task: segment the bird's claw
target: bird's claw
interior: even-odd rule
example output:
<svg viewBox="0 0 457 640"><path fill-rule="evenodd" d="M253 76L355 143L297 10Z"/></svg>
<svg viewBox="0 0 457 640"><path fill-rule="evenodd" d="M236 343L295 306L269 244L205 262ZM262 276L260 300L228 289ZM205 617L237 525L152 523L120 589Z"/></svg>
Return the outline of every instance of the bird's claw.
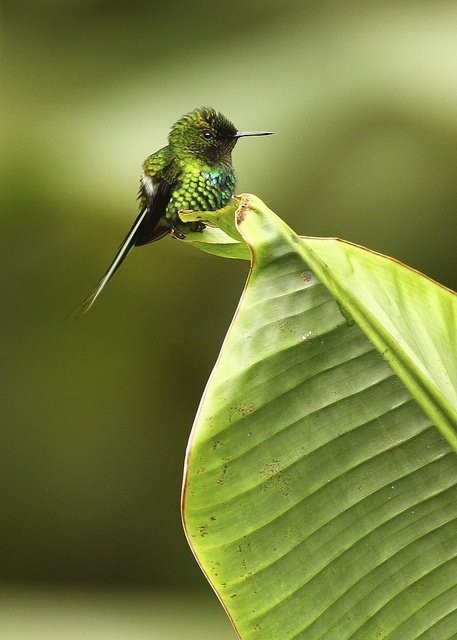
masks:
<svg viewBox="0 0 457 640"><path fill-rule="evenodd" d="M174 226L173 225L170 232L170 236L173 238L182 240L185 239L186 236L185 235L181 230Z"/></svg>
<svg viewBox="0 0 457 640"><path fill-rule="evenodd" d="M200 221L191 221L193 222L184 223L186 227L191 232L202 232L206 226L204 222ZM173 222L170 223L171 228L170 235L174 238L182 240L186 237L185 233Z"/></svg>
<svg viewBox="0 0 457 640"><path fill-rule="evenodd" d="M169 220L170 230L171 228L170 233L171 237L182 240L185 238L185 234L182 231L177 225L175 221L171 220Z"/></svg>
<svg viewBox="0 0 457 640"><path fill-rule="evenodd" d="M205 229L206 225L201 221L195 221L188 223L189 227L192 232L201 232Z"/></svg>
<svg viewBox="0 0 457 640"><path fill-rule="evenodd" d="M190 231L195 232L201 232L207 226L202 220L203 214L194 210L190 209L183 209L178 212L178 215L181 216L181 214L192 214L195 219L190 221L184 220L183 221L185 225Z"/></svg>

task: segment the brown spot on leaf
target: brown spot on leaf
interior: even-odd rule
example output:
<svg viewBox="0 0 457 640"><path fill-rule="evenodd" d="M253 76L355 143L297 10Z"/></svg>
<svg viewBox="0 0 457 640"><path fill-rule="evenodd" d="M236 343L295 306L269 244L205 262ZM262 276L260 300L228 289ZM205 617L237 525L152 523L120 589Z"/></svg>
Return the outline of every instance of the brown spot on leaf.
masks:
<svg viewBox="0 0 457 640"><path fill-rule="evenodd" d="M255 411L255 407L254 403L250 402L246 402L235 406L234 410L238 413L243 417L244 417L250 414Z"/></svg>
<svg viewBox="0 0 457 640"><path fill-rule="evenodd" d="M243 195L240 199L240 204L237 210L236 211L236 221L238 225L242 224L242 223L245 219L247 212L249 208L249 203L248 198Z"/></svg>
<svg viewBox="0 0 457 640"><path fill-rule="evenodd" d="M275 490L279 491L280 495L284 497L288 496L290 492L289 481L282 471L281 465L279 460L274 460L265 465L261 470L262 475L266 476L266 480L263 486L263 491Z"/></svg>
<svg viewBox="0 0 457 640"><path fill-rule="evenodd" d="M278 323L280 333L285 334L290 333L294 333L294 330L290 324L287 320L283 318L283 319L279 320Z"/></svg>
<svg viewBox="0 0 457 640"><path fill-rule="evenodd" d="M225 463L222 468L219 476L217 482L218 485L222 485L224 483L224 479L228 469L228 465L229 464Z"/></svg>

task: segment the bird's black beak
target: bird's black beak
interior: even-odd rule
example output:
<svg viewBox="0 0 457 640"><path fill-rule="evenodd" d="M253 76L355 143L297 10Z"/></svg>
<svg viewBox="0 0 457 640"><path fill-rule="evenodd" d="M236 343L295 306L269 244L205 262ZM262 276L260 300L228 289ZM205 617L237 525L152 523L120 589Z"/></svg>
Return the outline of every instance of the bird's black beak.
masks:
<svg viewBox="0 0 457 640"><path fill-rule="evenodd" d="M272 132L267 132L249 131L246 131L242 132L237 132L233 137L237 139L241 137L256 136L262 136L271 135L274 133Z"/></svg>

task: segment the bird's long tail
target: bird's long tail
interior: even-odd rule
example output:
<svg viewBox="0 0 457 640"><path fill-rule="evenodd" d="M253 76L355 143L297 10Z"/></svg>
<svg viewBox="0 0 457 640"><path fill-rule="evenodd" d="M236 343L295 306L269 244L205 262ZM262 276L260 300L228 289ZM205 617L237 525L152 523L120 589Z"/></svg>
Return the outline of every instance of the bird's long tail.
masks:
<svg viewBox="0 0 457 640"><path fill-rule="evenodd" d="M120 246L111 264L92 292L88 295L82 303L70 316L74 318L80 317L90 309L108 282L114 274L135 244L138 232L143 223L150 209L145 205L140 212L130 230Z"/></svg>

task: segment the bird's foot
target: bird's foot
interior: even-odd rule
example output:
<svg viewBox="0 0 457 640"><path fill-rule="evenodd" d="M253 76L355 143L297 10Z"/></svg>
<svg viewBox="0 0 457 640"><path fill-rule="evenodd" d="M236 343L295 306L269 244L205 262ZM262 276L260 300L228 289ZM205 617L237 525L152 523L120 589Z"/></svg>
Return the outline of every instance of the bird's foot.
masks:
<svg viewBox="0 0 457 640"><path fill-rule="evenodd" d="M194 210L189 209L179 210L178 214L181 220L184 224L187 229L192 232L201 232L205 229L206 225L202 220L204 214L202 212L198 212ZM187 221L185 217L182 219L180 214L192 214L193 220Z"/></svg>
<svg viewBox="0 0 457 640"><path fill-rule="evenodd" d="M190 231L195 232L201 232L205 229L206 225L201 221L195 221L188 223Z"/></svg>
<svg viewBox="0 0 457 640"><path fill-rule="evenodd" d="M170 225L171 229L170 233L171 237L182 240L186 237L184 233L178 227L173 221L170 221Z"/></svg>
<svg viewBox="0 0 457 640"><path fill-rule="evenodd" d="M186 235L182 230L176 223L171 221L170 224L171 229L170 233L171 237L182 240L185 239ZM185 227L191 232L201 232L205 229L206 225L201 221L191 221L193 222L184 223Z"/></svg>

